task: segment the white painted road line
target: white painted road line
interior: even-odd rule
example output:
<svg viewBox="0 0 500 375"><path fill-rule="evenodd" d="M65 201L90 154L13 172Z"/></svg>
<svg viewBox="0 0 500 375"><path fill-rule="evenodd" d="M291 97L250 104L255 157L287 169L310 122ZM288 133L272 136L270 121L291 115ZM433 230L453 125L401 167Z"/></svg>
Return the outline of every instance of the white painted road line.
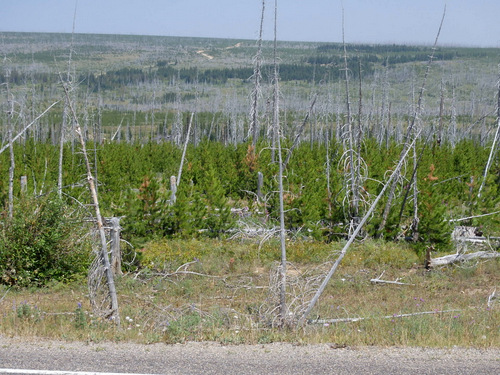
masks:
<svg viewBox="0 0 500 375"><path fill-rule="evenodd" d="M61 371L38 370L20 369L0 369L0 374L23 374L46 375L158 375L156 374L142 374L124 373L90 372L83 372Z"/></svg>

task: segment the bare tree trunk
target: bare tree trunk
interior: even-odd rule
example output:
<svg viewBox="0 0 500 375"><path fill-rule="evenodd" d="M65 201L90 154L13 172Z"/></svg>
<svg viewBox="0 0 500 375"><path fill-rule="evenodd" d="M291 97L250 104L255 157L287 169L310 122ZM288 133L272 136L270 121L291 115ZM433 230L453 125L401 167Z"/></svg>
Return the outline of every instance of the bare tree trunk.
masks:
<svg viewBox="0 0 500 375"><path fill-rule="evenodd" d="M177 187L176 178L175 176L171 176L170 179L170 184L171 194L169 202L170 205L174 205L176 201L176 197Z"/></svg>
<svg viewBox="0 0 500 375"><path fill-rule="evenodd" d="M181 103L180 82L179 84L180 78L180 71L176 81L176 100L175 104L176 110L176 119L173 125L172 134L172 139L174 143L179 146L181 145L182 135L182 118Z"/></svg>
<svg viewBox="0 0 500 375"><path fill-rule="evenodd" d="M442 79L441 81L441 89L439 113L439 123L438 128L437 143L439 147L442 143L443 127L444 105L444 100L445 96L444 91L444 84Z"/></svg>
<svg viewBox="0 0 500 375"><path fill-rule="evenodd" d="M350 193L352 196L352 202L349 198L350 204L350 220L355 220L358 215L358 193L356 185L356 164L354 154L354 150L355 146L354 141L354 133L352 117L350 105L349 80L349 71L347 59L347 54L344 33L344 9L342 9L342 29L343 47L344 73L345 93L347 118L348 132L349 161L350 175Z"/></svg>
<svg viewBox="0 0 500 375"><path fill-rule="evenodd" d="M310 128L309 126L310 131L309 140L310 148L311 152L313 149L314 139L314 135L315 125L317 125L312 122L314 121L310 121ZM315 83L316 65L316 61L313 66L313 74L311 91L314 92L315 88ZM315 94L314 97L314 101L316 100L317 94Z"/></svg>
<svg viewBox="0 0 500 375"><path fill-rule="evenodd" d="M62 122L59 143L59 148L58 171L58 178L57 189L59 197L62 197L63 179L63 154L64 146L65 130L67 126L67 102L66 100L64 105ZM69 79L67 82L69 83Z"/></svg>
<svg viewBox="0 0 500 375"><path fill-rule="evenodd" d="M279 98L280 94L279 85L279 73L277 55L277 0L275 0L274 34L274 45L273 52L274 56L273 63L274 68L273 77L274 88L273 127L273 133L276 140L279 168L278 182L280 211L280 234L281 254L280 275L279 279L280 284L279 311L279 318L280 326L284 326L287 314L286 295L286 291L287 287L286 282L287 261L286 246L286 233L284 219L283 172L284 165L282 160L281 139L281 130L279 118Z"/></svg>
<svg viewBox="0 0 500 375"><path fill-rule="evenodd" d="M391 114L392 102L389 101L388 106L387 116L387 120L385 136L385 141L386 149L388 150L390 147L390 143L391 135L393 132L391 122Z"/></svg>
<svg viewBox="0 0 500 375"><path fill-rule="evenodd" d="M68 99L66 99L63 111L63 115L62 120L60 138L59 149L58 172L58 183L57 188L58 194L60 198L62 197L63 181L63 154L65 138L65 134L67 126L68 112ZM71 69L73 48L74 38L76 19L76 14L77 8L75 3L75 8L74 12L72 33L69 53L67 71L66 82L69 86L71 83Z"/></svg>
<svg viewBox="0 0 500 375"><path fill-rule="evenodd" d="M483 259L489 259L496 258L500 257L500 253L496 251L480 251L472 253L464 253L458 252L455 254L448 255L436 258L431 258L429 250L427 254L426 264L426 268L431 268L435 267L444 266L456 263L461 263L472 260Z"/></svg>
<svg viewBox="0 0 500 375"><path fill-rule="evenodd" d="M94 180L85 142L79 122L74 108L70 99L69 87L67 85L63 85L64 90L70 111L72 115L75 126L75 131L79 139L87 173L87 179L89 191L90 191L94 208L101 245L101 256L106 276L111 304L109 317L113 319L118 326L120 324L120 320L117 295L114 280L114 276L111 268L107 248L107 241L104 228L103 219L100 211L99 202Z"/></svg>
<svg viewBox="0 0 500 375"><path fill-rule="evenodd" d="M181 178L184 161L188 143L189 143L189 140L194 113L191 113L190 119L189 121L188 128L185 141L182 155L180 164L176 184L177 182L177 187L179 186Z"/></svg>
<svg viewBox="0 0 500 375"><path fill-rule="evenodd" d="M345 167L347 170L344 175L349 216L350 226L350 231L356 228L359 222L359 216L360 194L359 190L360 172L360 156L358 150L357 142L359 135L356 131L356 127L352 116L350 99L349 78L349 70L344 33L344 9L342 9L342 28L344 71L344 76L346 108L346 112L347 132L343 132L343 144L346 157ZM359 110L361 110L361 95L360 98L360 105Z"/></svg>
<svg viewBox="0 0 500 375"><path fill-rule="evenodd" d="M418 177L418 161L416 147L416 143L413 146L413 156L414 172L412 185L413 189L413 220L411 225L412 235L413 242L417 242L419 238L418 225L419 227L418 204L418 183L417 185Z"/></svg>
<svg viewBox="0 0 500 375"><path fill-rule="evenodd" d="M329 217L331 218L332 214L332 196L330 178L330 156L329 154L330 140L328 135L326 138L326 158L325 169L327 186L328 208Z"/></svg>
<svg viewBox="0 0 500 375"><path fill-rule="evenodd" d="M451 145L454 149L457 141L456 137L457 135L457 119L456 100L455 91L455 87L453 84L452 93L451 114L451 128L449 136Z"/></svg>
<svg viewBox="0 0 500 375"><path fill-rule="evenodd" d="M405 188L405 193L401 207L399 215L399 219L398 224L401 222L408 197L410 193L410 189L413 189L414 205L414 217L412 221L411 228L413 239L414 242L418 241L419 236L418 231L419 220L418 213L418 196L417 173L419 165L421 160L424 155L424 151L426 148L431 138L432 134L433 133L429 133L421 150L419 154L416 151L416 143L413 147L413 170L412 175L409 181L407 190ZM419 128L418 131L422 131Z"/></svg>
<svg viewBox="0 0 500 375"><path fill-rule="evenodd" d="M260 83L262 76L261 77L262 54L262 41L263 27L265 8L265 0L262 0L262 8L259 32L258 47L256 56L254 58L254 72L253 76L254 80L254 88L252 94L252 104L250 114L250 126L249 131L251 132L253 149L255 153L255 151L258 138L259 134L259 120L258 103L261 92Z"/></svg>
<svg viewBox="0 0 500 375"><path fill-rule="evenodd" d="M494 138L493 143L491 147L490 154L484 172L481 184L478 191L477 197L480 198L484 187L486 182L487 175L491 166L492 160L496 152L496 147L500 132L500 77L497 83L498 92L497 95L497 127Z"/></svg>
<svg viewBox="0 0 500 375"><path fill-rule="evenodd" d="M95 147L96 147L102 143L102 109L104 105L101 91L99 86L98 95L97 117L97 120L94 129L94 143ZM74 123L72 123L72 128L74 128Z"/></svg>
<svg viewBox="0 0 500 375"><path fill-rule="evenodd" d="M257 195L258 201L262 201L263 197L262 189L263 185L263 176L262 172L259 171L257 175L258 175L257 186Z"/></svg>
<svg viewBox="0 0 500 375"><path fill-rule="evenodd" d="M356 168L355 177L355 181L354 185L356 188L356 215L355 217L356 225L359 220L360 212L360 198L361 193L360 191L362 187L361 168L362 159L361 154L361 150L363 134L363 130L362 119L363 114L362 77L361 60L359 60L358 70L359 76L359 90L358 113L358 123L357 132L355 140L356 149L355 151L356 157L355 170Z"/></svg>
<svg viewBox="0 0 500 375"><path fill-rule="evenodd" d="M198 142L199 133L198 128L198 124L199 120L198 115L197 113L194 114L193 125L193 135L192 142L195 147L197 146ZM194 90L195 88L195 107L197 111L200 106L199 101L199 90L198 85L199 81L198 70L197 73Z"/></svg>
<svg viewBox="0 0 500 375"><path fill-rule="evenodd" d="M120 223L120 217L113 217L108 220L110 227L110 239L111 261L111 268L114 275L122 275L122 271L121 266L122 262L121 249L120 242L121 244L120 237L121 230Z"/></svg>
<svg viewBox="0 0 500 375"><path fill-rule="evenodd" d="M20 188L21 194L25 195L27 192L28 187L27 184L27 176L21 176L20 181ZM35 189L34 190L35 192Z"/></svg>
<svg viewBox="0 0 500 375"><path fill-rule="evenodd" d="M387 148L389 140L387 138L388 132L386 128L386 124L385 120L387 111L386 108L387 104L389 101L389 93L388 70L388 60L387 58L384 70L384 78L382 84L382 97L381 112L379 118L379 124L378 137L377 137L379 145L383 144L385 139Z"/></svg>
<svg viewBox="0 0 500 375"><path fill-rule="evenodd" d="M313 99L308 112L307 113L300 128L299 128L295 137L294 142L289 150L285 159L284 165L284 169L286 169L286 165L287 166L290 159L293 151L297 146L306 124L313 110L317 97L317 95L314 95Z"/></svg>
<svg viewBox="0 0 500 375"><path fill-rule="evenodd" d="M7 101L8 110L7 111L7 135L9 151L10 159L9 175L8 198L8 215L9 219L13 219L13 191L14 181L15 161L13 145L13 120L12 122L14 111L14 102L11 97L10 86L10 72L8 69L5 75L6 79Z"/></svg>

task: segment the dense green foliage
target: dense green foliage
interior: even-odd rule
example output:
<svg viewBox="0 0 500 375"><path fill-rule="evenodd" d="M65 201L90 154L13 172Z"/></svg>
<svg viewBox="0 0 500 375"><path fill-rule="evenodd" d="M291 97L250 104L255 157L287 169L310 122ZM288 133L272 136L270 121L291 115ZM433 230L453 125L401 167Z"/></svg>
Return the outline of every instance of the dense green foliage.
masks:
<svg viewBox="0 0 500 375"><path fill-rule="evenodd" d="M76 223L68 218L66 205L55 197L39 197L41 198L21 199L16 206L16 211L13 219L3 218L0 230L0 283L9 285L28 286L40 286L53 281L68 281L85 274L89 265L90 257L88 248L82 238L79 239L81 223Z"/></svg>
<svg viewBox="0 0 500 375"><path fill-rule="evenodd" d="M255 220L260 225L272 225L280 217L276 180L277 164L271 162L271 153L264 143L258 145L259 152L255 152L251 145L226 146L217 142L203 141L197 146L189 145L175 203L171 201L170 176L177 175L182 149L170 143L150 144L106 143L97 146L95 157L101 207L107 216L123 216L124 236L137 246L155 238L223 237L233 232L239 219ZM489 150L470 141L464 141L453 147L447 144L430 148L420 144L418 150L423 153L417 170L419 233L419 248L432 244L439 249L447 249L451 228L446 220L498 210L499 167L498 158L494 163L481 198L476 197ZM343 194L345 176L339 159L343 152L339 144L332 142L329 147L330 176L326 175L326 148L324 144L301 144L295 151L285 172L285 193L286 225L291 234L325 240L346 237L348 219ZM29 175L33 182L29 184L28 191L37 194L53 191L57 178L57 147L28 141L24 146L17 145L16 155L18 159L16 175ZM362 150L362 157L368 161L368 177L363 188L369 198L367 204L377 195L387 177L386 171L393 169L398 157L400 146L392 143L389 148L367 139ZM409 181L413 172L412 162L408 162L404 180L397 190L397 195L383 236L389 240L412 236L409 225L413 215L413 205ZM67 144L63 176L67 203L73 206L75 200L86 201L87 194L82 163L78 154L71 154ZM467 221L462 224L479 225L491 234L498 231L498 221L494 215ZM367 228L367 234L375 237L383 208L381 203ZM261 199L256 200L258 171L265 175ZM3 176L7 176L7 154L0 156L0 169ZM7 182L5 177L0 184L0 194L5 202L7 194Z"/></svg>

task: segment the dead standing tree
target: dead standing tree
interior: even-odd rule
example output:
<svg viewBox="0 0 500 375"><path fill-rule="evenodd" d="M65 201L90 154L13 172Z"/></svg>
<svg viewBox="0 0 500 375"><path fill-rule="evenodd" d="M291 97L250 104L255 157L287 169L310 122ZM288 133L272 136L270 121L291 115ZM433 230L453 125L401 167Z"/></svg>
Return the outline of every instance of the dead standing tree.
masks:
<svg viewBox="0 0 500 375"><path fill-rule="evenodd" d="M8 215L9 219L13 219L13 195L14 179L15 161L13 145L13 138L14 126L13 121L14 107L14 103L10 89L10 71L7 67L5 74L6 81L7 101L7 137L10 156L9 178L8 197Z"/></svg>
<svg viewBox="0 0 500 375"><path fill-rule="evenodd" d="M253 74L254 86L252 94L252 100L250 112L250 118L249 137L251 134L252 142L254 153L259 134L259 118L258 105L259 99L261 95L261 89L260 85L262 77L261 73L262 59L262 41L263 27L265 8L265 0L262 0L262 9L259 32L259 37L257 47L257 53L254 59L254 72Z"/></svg>
<svg viewBox="0 0 500 375"><path fill-rule="evenodd" d="M349 70L347 56L347 51L345 42L344 15L344 9L342 9L342 30L343 46L344 74L346 110L347 131L343 133L344 136L342 140L344 145L344 149L349 149L346 153L348 158L347 165L350 175L348 187L347 189L350 193L345 194L348 196L352 194L352 200L348 198L350 211L349 216L352 221L356 221L359 214L358 210L359 206L358 191L356 186L357 180L357 173L356 169L357 163L354 156L355 150L355 141L351 108L349 86Z"/></svg>
<svg viewBox="0 0 500 375"><path fill-rule="evenodd" d="M282 157L281 142L281 131L279 115L279 99L280 95L279 84L279 72L277 52L277 0L275 0L274 36L273 59L273 96L274 100L273 113L273 133L275 137L278 154L279 172L278 179L280 214L280 236L281 260L279 268L279 325L283 328L287 314L286 293L287 285L286 276L287 266L286 243L286 233L284 219L284 203L283 180L283 171L284 165Z"/></svg>
<svg viewBox="0 0 500 375"><path fill-rule="evenodd" d="M273 74L272 78L273 88L272 100L273 104L272 111L272 130L273 138L271 152L272 150L272 163L277 150L279 169L277 178L278 184L280 219L280 241L281 259L279 264L275 271L271 276L269 295L270 309L267 313L273 316L271 320L273 321L277 320L277 326L282 328L287 325L288 312L287 299L287 265L286 242L286 233L284 215L285 215L284 204L283 177L285 165L282 155L281 142L282 130L280 124L280 103L279 68L277 52L277 0L275 0L274 19L274 34L273 57Z"/></svg>
<svg viewBox="0 0 500 375"><path fill-rule="evenodd" d="M342 133L342 141L344 152L340 161L341 165L340 169L344 171L344 204L348 208L345 216L349 219L350 225L349 233L359 224L361 211L361 205L363 201L362 190L363 182L366 178L366 165L360 154L361 149L362 127L361 129L362 103L361 74L361 62L359 66L359 102L357 127L352 115L350 92L350 72L348 63L347 50L345 41L344 24L344 11L342 8L342 26L344 75L346 110L346 124Z"/></svg>
<svg viewBox="0 0 500 375"><path fill-rule="evenodd" d="M314 95L308 111L305 116L301 126L299 128L295 136L294 141L288 152L284 162L284 170L288 164L294 150L299 144L300 140L306 125L312 113L317 99L317 95L315 93Z"/></svg>
<svg viewBox="0 0 500 375"><path fill-rule="evenodd" d="M172 134L172 140L175 145L180 146L182 142L182 117L181 102L180 79L180 72L178 72L177 79L175 82L176 94L175 108L176 112L176 117L173 125Z"/></svg>
<svg viewBox="0 0 500 375"><path fill-rule="evenodd" d="M58 171L58 182L57 189L59 197L62 197L63 183L63 155L65 140L68 118L70 116L68 108L68 99L65 99L65 103L63 113L60 136L59 148ZM77 8L75 3L75 8L73 20L73 24L70 47L68 61L66 79L67 84L70 84L71 80L71 73L72 59L74 40L75 27L76 21L76 12Z"/></svg>

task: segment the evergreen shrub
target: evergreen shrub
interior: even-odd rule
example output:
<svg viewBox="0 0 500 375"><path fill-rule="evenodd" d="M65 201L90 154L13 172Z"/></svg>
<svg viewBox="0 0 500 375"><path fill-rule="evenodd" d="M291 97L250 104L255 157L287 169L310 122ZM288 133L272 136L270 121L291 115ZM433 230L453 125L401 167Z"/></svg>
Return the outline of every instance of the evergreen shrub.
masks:
<svg viewBox="0 0 500 375"><path fill-rule="evenodd" d="M81 224L71 220L64 205L59 199L51 197L41 198L22 198L15 207L13 219L4 216L0 224L0 283L24 287L31 286L42 286L51 281L69 281L85 274L90 263L90 254L85 242L79 236Z"/></svg>

